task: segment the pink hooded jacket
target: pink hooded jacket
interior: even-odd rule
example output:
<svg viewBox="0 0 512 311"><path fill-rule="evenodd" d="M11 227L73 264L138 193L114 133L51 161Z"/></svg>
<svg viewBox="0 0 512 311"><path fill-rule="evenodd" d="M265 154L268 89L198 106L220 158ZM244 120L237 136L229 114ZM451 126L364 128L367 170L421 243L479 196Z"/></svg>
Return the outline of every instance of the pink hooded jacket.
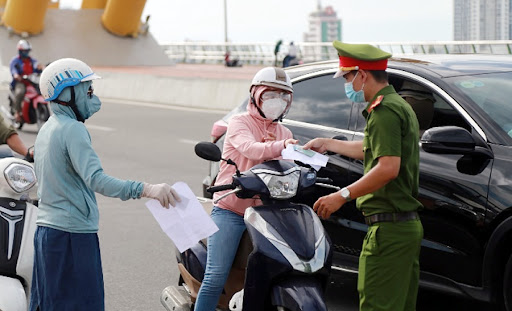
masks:
<svg viewBox="0 0 512 311"><path fill-rule="evenodd" d="M224 144L222 158L226 159L230 159L237 163L238 167L241 172L245 171L257 164L259 164L267 160L277 159L281 158L281 152L285 147L284 143L286 139L293 138L291 131L284 126L276 122L272 122L262 117L254 105L250 102L247 106L247 112L233 117L229 123ZM243 216L246 209L251 206L261 205L260 199L240 199L233 194L226 197L219 201L217 205L221 208L227 209ZM217 177L215 185L220 185L232 183L232 177L235 173L235 169L234 165L229 165L223 160L220 165L220 171ZM264 138L268 137L268 133L274 134L276 138L275 141L264 142ZM214 200L226 192L219 192L214 194Z"/></svg>

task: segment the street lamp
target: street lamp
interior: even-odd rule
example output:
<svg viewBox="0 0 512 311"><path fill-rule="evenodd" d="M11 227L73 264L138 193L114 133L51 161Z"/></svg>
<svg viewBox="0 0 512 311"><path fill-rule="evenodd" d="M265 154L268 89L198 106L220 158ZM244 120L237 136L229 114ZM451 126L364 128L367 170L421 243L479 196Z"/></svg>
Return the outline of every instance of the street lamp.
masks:
<svg viewBox="0 0 512 311"><path fill-rule="evenodd" d="M227 0L224 0L224 35L225 43L226 53L227 51L228 36L227 33Z"/></svg>

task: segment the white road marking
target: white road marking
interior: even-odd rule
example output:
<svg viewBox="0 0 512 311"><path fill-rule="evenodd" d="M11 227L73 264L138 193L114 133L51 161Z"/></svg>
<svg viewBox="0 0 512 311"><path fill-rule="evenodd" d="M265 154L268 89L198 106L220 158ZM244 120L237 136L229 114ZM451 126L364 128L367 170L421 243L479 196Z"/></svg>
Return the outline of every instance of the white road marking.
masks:
<svg viewBox="0 0 512 311"><path fill-rule="evenodd" d="M178 141L182 143L196 145L198 142L199 144L199 141L186 139L181 139Z"/></svg>
<svg viewBox="0 0 512 311"><path fill-rule="evenodd" d="M98 130L103 131L115 131L116 129L108 127L101 126L89 124L85 123L87 124L85 124L88 129Z"/></svg>
<svg viewBox="0 0 512 311"><path fill-rule="evenodd" d="M203 108L195 108L178 106L174 106L170 104L161 104L145 102L125 100L124 99L102 98L102 101L105 102L116 104L129 105L143 107L155 108L173 110L185 111L194 112L198 112L214 114L220 114L224 115L229 111L223 110L218 110L210 108L207 109Z"/></svg>

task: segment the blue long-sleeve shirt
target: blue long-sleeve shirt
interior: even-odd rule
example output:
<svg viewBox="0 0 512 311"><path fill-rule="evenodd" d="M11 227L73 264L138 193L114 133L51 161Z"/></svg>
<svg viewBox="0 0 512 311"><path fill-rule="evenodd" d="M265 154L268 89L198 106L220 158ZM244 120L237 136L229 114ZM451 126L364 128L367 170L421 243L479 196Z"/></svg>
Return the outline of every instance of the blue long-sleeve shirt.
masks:
<svg viewBox="0 0 512 311"><path fill-rule="evenodd" d="M77 121L75 115L69 107L51 103L51 108L54 113L40 130L35 143L35 169L38 182L39 209L37 220L37 225L49 227L63 231L79 233L93 233L98 231L99 214L95 194L97 192L106 196L119 198L123 200L140 198L143 190L143 183L134 181L117 179L104 173L100 161L91 144L91 139L88 131L83 123Z"/></svg>

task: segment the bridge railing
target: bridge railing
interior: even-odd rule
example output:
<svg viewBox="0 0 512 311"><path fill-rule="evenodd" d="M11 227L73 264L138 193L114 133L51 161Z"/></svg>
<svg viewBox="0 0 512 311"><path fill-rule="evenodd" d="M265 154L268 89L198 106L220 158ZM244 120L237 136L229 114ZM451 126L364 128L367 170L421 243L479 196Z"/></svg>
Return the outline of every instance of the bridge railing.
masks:
<svg viewBox="0 0 512 311"><path fill-rule="evenodd" d="M274 53L275 42L245 42L235 43L213 42L170 42L161 44L170 59L178 63L202 63L219 64L223 63L225 52L229 51L232 59L238 58L242 64L273 65L276 60ZM477 53L486 54L512 54L512 40L501 40L497 41L454 41L420 42L385 42L369 43L395 55L428 54L453 54L468 53L473 54ZM297 56L303 63L333 59L337 58L336 52L330 42L294 42L297 49ZM281 64L288 50L288 43L284 41L277 56L278 64Z"/></svg>

